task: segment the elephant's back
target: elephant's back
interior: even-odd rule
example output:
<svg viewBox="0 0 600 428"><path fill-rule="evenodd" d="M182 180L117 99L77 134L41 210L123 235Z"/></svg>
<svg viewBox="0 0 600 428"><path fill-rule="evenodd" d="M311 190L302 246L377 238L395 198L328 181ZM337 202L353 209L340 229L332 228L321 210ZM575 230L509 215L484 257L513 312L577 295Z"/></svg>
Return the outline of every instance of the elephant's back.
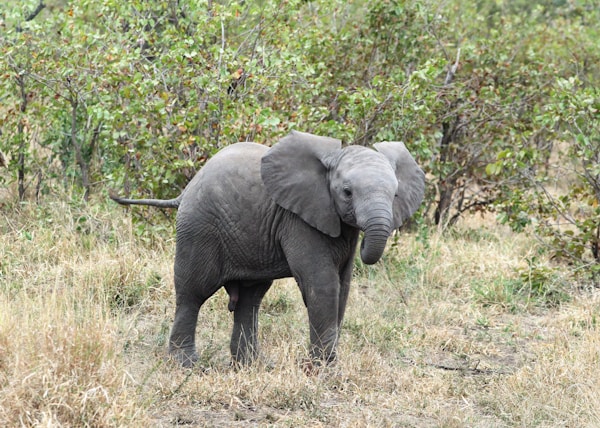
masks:
<svg viewBox="0 0 600 428"><path fill-rule="evenodd" d="M234 144L223 149L210 159L187 186L184 192L181 204L178 210L178 217L186 217L190 215L195 217L206 216L238 215L237 210L246 211L260 199L265 198L265 191L260 174L261 158L269 148L256 143L245 142Z"/></svg>
<svg viewBox="0 0 600 428"><path fill-rule="evenodd" d="M229 180L242 179L250 180L255 179L260 179L260 165L262 157L268 149L268 147L255 143L249 142L241 142L229 146L221 150L208 161L190 183L190 187L195 188L199 183L208 181L212 184L211 180L220 180L225 179Z"/></svg>
<svg viewBox="0 0 600 428"><path fill-rule="evenodd" d="M213 167L218 166L233 169L240 167L240 163L235 161L251 160L260 166L260 160L261 158L269 148L266 146L252 142L239 142L226 147L221 150L210 159L206 164L204 168L212 166Z"/></svg>

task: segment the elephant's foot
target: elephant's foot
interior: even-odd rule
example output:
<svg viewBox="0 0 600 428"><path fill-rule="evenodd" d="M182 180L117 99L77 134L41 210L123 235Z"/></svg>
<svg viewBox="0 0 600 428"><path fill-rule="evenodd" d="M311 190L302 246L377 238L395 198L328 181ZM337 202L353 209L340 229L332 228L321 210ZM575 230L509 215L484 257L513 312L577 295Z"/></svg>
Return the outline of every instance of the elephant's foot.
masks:
<svg viewBox="0 0 600 428"><path fill-rule="evenodd" d="M312 345L310 352L310 357L302 359L300 363L300 367L307 376L313 376L321 374L326 369L334 366L337 360L335 346L322 347Z"/></svg>
<svg viewBox="0 0 600 428"><path fill-rule="evenodd" d="M275 367L275 363L271 360L260 355L255 355L251 358L236 358L232 356L232 359L229 366L235 370L239 370L243 368L251 365L256 366L267 371L272 371Z"/></svg>
<svg viewBox="0 0 600 428"><path fill-rule="evenodd" d="M318 345L312 345L310 351L310 359L317 364L326 366L331 364L335 362L337 357L336 346L335 348L335 344L326 346Z"/></svg>
<svg viewBox="0 0 600 428"><path fill-rule="evenodd" d="M322 360L318 359L310 358L304 358L299 363L300 367L306 376L329 376L334 374L339 373L339 367L336 363L337 360L326 362Z"/></svg>
<svg viewBox="0 0 600 428"><path fill-rule="evenodd" d="M309 358L304 358L300 363L300 367L306 376L317 376L321 374L329 365L329 363L326 363L321 360L317 359Z"/></svg>
<svg viewBox="0 0 600 428"><path fill-rule="evenodd" d="M232 361L232 365L235 367L239 367L248 366L254 363L258 359L260 354L258 342L255 333L256 329L250 329L248 334L244 334L244 328L238 324L234 324L234 331L232 334L230 345L230 349Z"/></svg>
<svg viewBox="0 0 600 428"><path fill-rule="evenodd" d="M185 368L189 368L193 367L198 360L199 356L194 349L180 348L174 348L172 347L169 351L170 358L178 363Z"/></svg>
<svg viewBox="0 0 600 428"><path fill-rule="evenodd" d="M306 376L314 376L319 374L322 365L319 360L314 360L310 358L305 358L300 361L300 367Z"/></svg>
<svg viewBox="0 0 600 428"><path fill-rule="evenodd" d="M232 366L239 368L251 365L255 363L259 358L259 354L254 350L247 350L243 352L239 351L236 353L232 353Z"/></svg>

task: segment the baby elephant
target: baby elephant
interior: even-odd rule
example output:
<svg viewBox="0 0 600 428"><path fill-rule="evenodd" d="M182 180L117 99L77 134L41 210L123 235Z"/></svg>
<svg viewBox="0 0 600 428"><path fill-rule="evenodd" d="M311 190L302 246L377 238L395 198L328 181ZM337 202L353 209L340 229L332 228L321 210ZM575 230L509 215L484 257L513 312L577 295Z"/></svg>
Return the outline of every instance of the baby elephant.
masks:
<svg viewBox="0 0 600 428"><path fill-rule="evenodd" d="M169 200L112 198L118 203L178 208L176 224L177 235L174 274L176 297L176 311L169 343L169 353L186 367L197 361L195 334L199 310L203 303L224 285L230 296L229 309L235 313L230 346L233 362L244 364L256 359L259 349L257 335L258 311L263 297L275 279L293 276L296 280L307 308L310 326L310 354L312 361L329 363L335 359L337 342L349 292L354 257L360 231L365 232L359 253L363 263L374 264L382 256L388 236L417 210L424 195L424 174L401 141L376 143L373 149L352 145L343 148L339 140L293 131L271 148L256 143L238 143L227 147L211 158L192 180L178 198Z"/></svg>

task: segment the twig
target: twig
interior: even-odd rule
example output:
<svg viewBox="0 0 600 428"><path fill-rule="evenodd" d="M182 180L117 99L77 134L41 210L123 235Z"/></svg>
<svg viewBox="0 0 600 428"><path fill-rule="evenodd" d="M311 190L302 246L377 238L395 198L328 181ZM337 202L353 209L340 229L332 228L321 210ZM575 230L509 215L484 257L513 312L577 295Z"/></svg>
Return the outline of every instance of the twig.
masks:
<svg viewBox="0 0 600 428"><path fill-rule="evenodd" d="M368 144L370 139L374 136L372 127L378 117L383 111L387 106L394 96L391 92L386 98L377 105L370 117L365 119L361 125L361 127L364 127L364 132L360 136L355 139L354 144L364 145Z"/></svg>
<svg viewBox="0 0 600 428"><path fill-rule="evenodd" d="M450 59L448 53L440 39L437 34L437 33L433 27L432 23L427 22L427 29L433 36L441 49L447 61L451 60ZM434 16L438 16L437 12Z"/></svg>
<svg viewBox="0 0 600 428"><path fill-rule="evenodd" d="M473 208L477 207L481 207L489 205L495 202L497 198L492 198L494 199L490 199L472 202L465 206L460 208L457 213L452 216L448 222L449 225L453 225L459 218L463 213L468 211Z"/></svg>
<svg viewBox="0 0 600 428"><path fill-rule="evenodd" d="M4 217L6 221L5 223L11 230L14 234L16 234L20 233L20 231L6 214L5 213Z"/></svg>
<svg viewBox="0 0 600 428"><path fill-rule="evenodd" d="M453 366L442 364L433 363L427 362L420 364L410 358L406 358L403 360L407 363L417 367L423 366L427 366L442 370L451 371L461 372L462 374L481 375L492 375L496 374L501 375L507 375L512 373L508 370L488 369L482 369L478 368L478 362L475 367L461 366Z"/></svg>
<svg viewBox="0 0 600 428"><path fill-rule="evenodd" d="M443 370L452 371L456 371L460 372L464 374L481 375L485 375L498 374L504 375L511 374L508 370L486 369L481 369L477 367L472 368L466 367L458 367L439 364L431 363L426 363L426 365L439 369Z"/></svg>

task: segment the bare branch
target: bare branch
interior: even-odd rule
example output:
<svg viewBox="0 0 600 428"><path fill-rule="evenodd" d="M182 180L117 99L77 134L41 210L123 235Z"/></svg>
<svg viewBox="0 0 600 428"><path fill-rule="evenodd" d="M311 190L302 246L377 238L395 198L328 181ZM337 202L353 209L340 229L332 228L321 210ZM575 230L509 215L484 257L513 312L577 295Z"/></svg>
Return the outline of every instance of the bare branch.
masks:
<svg viewBox="0 0 600 428"><path fill-rule="evenodd" d="M43 0L40 0L35 10L30 13L25 19L24 21L27 22L31 21L36 18L39 14L46 6L43 2ZM17 32L22 32L23 30L20 24L19 24L16 29Z"/></svg>
<svg viewBox="0 0 600 428"><path fill-rule="evenodd" d="M492 204L496 201L496 197L492 199L490 199L472 202L458 209L456 213L448 220L448 224L451 225L455 224L463 213L468 211L477 207L484 207Z"/></svg>
<svg viewBox="0 0 600 428"><path fill-rule="evenodd" d="M221 47L219 55L217 70L219 74L221 72L222 60L225 49L226 42L225 39L225 30L223 21L221 18Z"/></svg>
<svg viewBox="0 0 600 428"><path fill-rule="evenodd" d="M448 70L444 84L444 86L448 86L453 80L456 72L458 68L459 64L461 50L460 46L457 50L456 58L455 63L451 65L448 69Z"/></svg>
<svg viewBox="0 0 600 428"><path fill-rule="evenodd" d="M479 361L475 361L474 367L469 367L469 362L465 362L465 364L457 365L441 364L427 361L420 364L414 360L409 358L405 358L404 361L409 364L417 367L423 365L431 367L442 370L453 371L461 372L462 374L481 375L504 375L511 374L511 372L506 370L498 369L485 369L479 368Z"/></svg>

